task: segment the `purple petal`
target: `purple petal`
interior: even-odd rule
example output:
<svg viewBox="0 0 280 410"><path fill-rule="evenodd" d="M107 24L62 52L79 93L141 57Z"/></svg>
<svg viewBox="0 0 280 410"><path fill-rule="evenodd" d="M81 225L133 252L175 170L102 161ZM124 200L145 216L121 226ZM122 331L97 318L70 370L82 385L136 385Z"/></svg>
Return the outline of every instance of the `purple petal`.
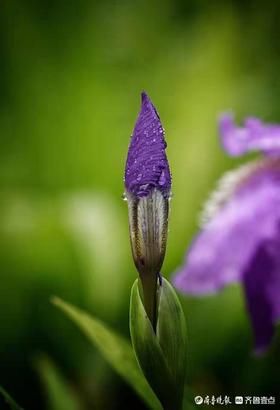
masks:
<svg viewBox="0 0 280 410"><path fill-rule="evenodd" d="M215 292L229 283L242 280L243 274L259 246L266 240L276 238L278 234L278 226L280 219L280 173L279 168L270 167L267 163L266 167L262 166L243 182L226 202L206 225L203 230L194 241L186 259L185 265L177 274L174 280L175 285L184 292L196 294Z"/></svg>
<svg viewBox="0 0 280 410"><path fill-rule="evenodd" d="M227 153L232 156L238 156L251 151L261 151L267 154L280 154L280 125L263 124L259 119L253 117L249 117L246 119L243 127L239 127L235 125L232 115L228 114L221 115L219 122L219 130L222 144Z"/></svg>
<svg viewBox="0 0 280 410"><path fill-rule="evenodd" d="M258 355L263 352L271 342L273 336L275 323L280 319L280 257L279 250L280 244L279 240L269 241L265 242L260 248L256 250L256 254L247 267L244 276L244 285L248 309L255 337L255 351Z"/></svg>
<svg viewBox="0 0 280 410"><path fill-rule="evenodd" d="M130 143L126 165L125 174L125 184L127 191L138 197L142 197L146 196L155 188L161 191L164 195L168 196L171 186L171 179L168 162L165 151L166 147L166 143L164 137L164 131L157 112L149 98L145 93L142 93L142 103L141 110L138 117Z"/></svg>

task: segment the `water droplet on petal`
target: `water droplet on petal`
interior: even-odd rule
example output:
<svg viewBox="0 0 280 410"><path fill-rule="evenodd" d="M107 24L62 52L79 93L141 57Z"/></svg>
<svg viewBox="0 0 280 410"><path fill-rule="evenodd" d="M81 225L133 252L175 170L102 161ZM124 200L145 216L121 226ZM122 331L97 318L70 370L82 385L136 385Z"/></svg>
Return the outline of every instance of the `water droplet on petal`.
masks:
<svg viewBox="0 0 280 410"><path fill-rule="evenodd" d="M127 197L125 191L122 195L122 199L125 201L127 201Z"/></svg>
<svg viewBox="0 0 280 410"><path fill-rule="evenodd" d="M163 186L164 185L166 184L166 179L165 172L166 171L162 170L159 180L159 185Z"/></svg>

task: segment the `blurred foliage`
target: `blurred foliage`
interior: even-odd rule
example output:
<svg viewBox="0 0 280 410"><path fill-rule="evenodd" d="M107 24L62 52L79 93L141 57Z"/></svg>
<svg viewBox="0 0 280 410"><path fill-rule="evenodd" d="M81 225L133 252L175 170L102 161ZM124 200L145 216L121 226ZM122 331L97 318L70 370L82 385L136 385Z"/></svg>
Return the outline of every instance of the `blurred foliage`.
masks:
<svg viewBox="0 0 280 410"><path fill-rule="evenodd" d="M4 389L0 386L0 392L1 396L5 401L7 405L8 405L11 410L24 410L18 406L18 405Z"/></svg>
<svg viewBox="0 0 280 410"><path fill-rule="evenodd" d="M76 329L49 304L50 295L55 294L92 313L128 337L128 310L130 289L136 275L129 249L126 206L121 200L124 164L129 140L140 104L139 92L145 88L157 107L166 130L170 163L173 175L173 193L168 249L163 272L167 277L182 263L186 249L198 228L197 219L203 202L219 176L241 162L227 159L219 147L216 128L217 114L231 108L240 120L249 113L274 122L280 121L280 87L279 2L202 0L98 1L2 0L0 17L0 184L1 190L0 215L0 257L1 275L0 298L0 357L1 367L0 382L23 407L30 410L47 408L47 401L34 364L34 356L43 351L61 370L62 376L88 404L88 409L122 409L125 402L132 409L144 408L132 391L90 347ZM201 299L181 298L187 318L189 339L187 381L193 391L211 394L272 394L278 391L280 355L279 338L266 357L256 359L251 355L252 339L241 288L235 286L217 296Z"/></svg>
<svg viewBox="0 0 280 410"><path fill-rule="evenodd" d="M45 393L47 404L47 408L51 410L80 410L82 409L80 401L78 397L76 397L75 391L69 386L54 364L47 357L41 356L37 361L37 366L39 374L41 377L43 386L45 387Z"/></svg>
<svg viewBox="0 0 280 410"><path fill-rule="evenodd" d="M87 337L93 346L99 350L99 351L112 367L135 391L152 410L161 410L162 406L148 384L146 379L140 369L137 362L135 354L130 342L110 329L100 321L92 316L70 304L56 297L54 297L52 302L67 315L80 329Z"/></svg>

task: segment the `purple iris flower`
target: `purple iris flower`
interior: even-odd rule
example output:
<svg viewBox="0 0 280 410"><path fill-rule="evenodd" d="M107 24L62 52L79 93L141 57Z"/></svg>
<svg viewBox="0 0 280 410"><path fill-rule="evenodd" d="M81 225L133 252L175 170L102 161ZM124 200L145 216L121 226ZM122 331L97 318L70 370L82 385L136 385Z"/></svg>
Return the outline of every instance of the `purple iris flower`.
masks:
<svg viewBox="0 0 280 410"><path fill-rule="evenodd" d="M156 295L158 278L165 254L166 246L170 191L171 187L171 176L165 150L166 144L164 137L164 130L161 124L159 116L149 97L143 91L141 109L137 119L130 143L128 153L125 170L125 194L128 204L130 235L132 251L135 265L140 275L144 296L144 304L148 315L152 322L155 323L156 307Z"/></svg>
<svg viewBox="0 0 280 410"><path fill-rule="evenodd" d="M227 173L220 181L217 189L206 204L202 219L202 229L194 241L187 255L185 264L175 276L174 283L177 288L186 293L198 295L216 292L231 283L240 281L243 285L245 293L247 306L255 338L255 353L261 353L267 348L273 337L275 324L280 320L280 125L266 125L256 118L248 118L243 127L237 127L234 123L231 115L225 114L220 118L219 127L222 143L228 155L237 156L252 151L262 151L263 158L249 163L234 171Z"/></svg>

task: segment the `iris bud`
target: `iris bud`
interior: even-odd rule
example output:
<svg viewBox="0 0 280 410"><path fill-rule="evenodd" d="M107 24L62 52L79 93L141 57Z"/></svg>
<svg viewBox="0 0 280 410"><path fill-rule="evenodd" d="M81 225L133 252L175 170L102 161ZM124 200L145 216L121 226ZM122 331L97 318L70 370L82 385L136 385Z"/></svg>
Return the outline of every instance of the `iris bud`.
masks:
<svg viewBox="0 0 280 410"><path fill-rule="evenodd" d="M165 151L166 147L164 132L157 111L146 94L142 92L142 106L131 138L125 170L125 193L128 205L130 236L131 245L134 262L141 280L136 280L132 288L130 304L130 329L132 344L139 364L147 380L162 404L165 410L178 410L182 408L185 371L186 333L184 315L179 301L174 290L167 280L161 277L160 272L165 255L168 227L169 199L171 187L171 176Z"/></svg>
<svg viewBox="0 0 280 410"><path fill-rule="evenodd" d="M142 105L131 139L125 169L125 194L128 205L131 248L135 265L139 273L142 287L144 305L148 316L154 328L156 323L156 303L157 283L165 254L166 246L170 190L171 186L171 176L165 151L166 147L163 129L157 111L146 94L142 92Z"/></svg>

